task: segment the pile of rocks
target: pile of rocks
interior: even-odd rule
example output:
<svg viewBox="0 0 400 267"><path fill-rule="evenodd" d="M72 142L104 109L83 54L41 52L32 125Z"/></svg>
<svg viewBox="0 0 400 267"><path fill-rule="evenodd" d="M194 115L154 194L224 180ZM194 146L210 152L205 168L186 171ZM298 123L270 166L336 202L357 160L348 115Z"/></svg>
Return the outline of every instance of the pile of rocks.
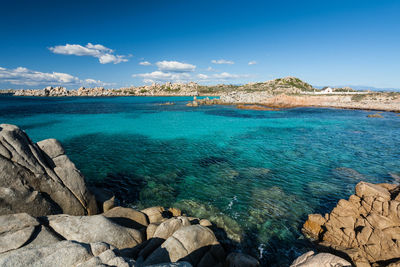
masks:
<svg viewBox="0 0 400 267"><path fill-rule="evenodd" d="M89 96L93 97L106 96L155 96L155 95L162 96L168 96L172 95L181 96L194 96L198 95L198 84L193 82L185 83L174 83L168 82L164 84L154 84L136 87L128 87L117 89L106 89L103 87L98 87L90 88L80 87L80 89L68 90L64 87L55 87L49 86L41 90L29 89L13 90L9 92L13 93L16 96L37 96L46 97L51 96L55 97L72 96Z"/></svg>
<svg viewBox="0 0 400 267"><path fill-rule="evenodd" d="M321 250L330 251L345 258L350 261L356 266L362 267L367 266L400 266L400 186L391 184L374 184L361 182L356 185L355 195L350 196L349 200L340 200L337 205L330 214L325 214L324 217L318 214L310 214L303 227L303 232L307 237L316 242Z"/></svg>
<svg viewBox="0 0 400 267"><path fill-rule="evenodd" d="M195 107L201 106L204 105L214 105L221 104L221 103L220 99L215 98L211 99L207 97L202 99L197 99L195 96L193 100L193 101L190 102L186 104L186 106Z"/></svg>
<svg viewBox="0 0 400 267"><path fill-rule="evenodd" d="M129 208L114 207L114 197L100 204L86 187L84 177L66 155L60 143L54 139L48 139L34 144L25 133L14 125L0 124L0 266L165 266L259 266L258 260L240 253L230 253L228 257L211 229L213 225L207 220L183 216L179 209L166 210L162 207L153 207L140 211Z"/></svg>

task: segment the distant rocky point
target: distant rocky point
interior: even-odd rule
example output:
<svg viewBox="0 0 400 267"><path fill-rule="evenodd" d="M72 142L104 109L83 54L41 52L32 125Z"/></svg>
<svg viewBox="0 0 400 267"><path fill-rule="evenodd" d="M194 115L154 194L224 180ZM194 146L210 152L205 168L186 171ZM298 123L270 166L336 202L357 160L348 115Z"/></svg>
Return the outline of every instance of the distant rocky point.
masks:
<svg viewBox="0 0 400 267"><path fill-rule="evenodd" d="M90 96L94 97L105 96L171 96L175 95L180 96L193 96L198 95L197 88L198 90L198 84L191 82L186 84L180 83L171 83L169 82L162 85L155 83L151 85L136 87L129 87L117 89L106 89L103 87L88 88L82 87L76 90L68 90L64 87L47 87L42 90L36 90L32 89L24 90L15 90L14 96L37 96L48 97L55 96L53 97L72 96Z"/></svg>
<svg viewBox="0 0 400 267"><path fill-rule="evenodd" d="M102 87L88 88L81 87L75 90L68 90L63 87L47 87L42 90L7 90L8 94L12 93L16 96L64 97L67 96L87 96L91 97L112 96L219 96L219 100L213 100L208 101L196 99L192 102L188 103L188 106L197 107L203 105L229 104L234 105L252 104L266 106L270 108L317 107L325 107L355 109L391 111L400 112L400 92L382 92L360 91L355 90L349 87L337 88L326 87L318 89L296 77L285 77L264 82L254 83L250 83L243 85L228 85L224 84L205 86L193 82L185 83L174 83L168 82L164 84L157 84L135 87L126 87L118 89L106 89Z"/></svg>

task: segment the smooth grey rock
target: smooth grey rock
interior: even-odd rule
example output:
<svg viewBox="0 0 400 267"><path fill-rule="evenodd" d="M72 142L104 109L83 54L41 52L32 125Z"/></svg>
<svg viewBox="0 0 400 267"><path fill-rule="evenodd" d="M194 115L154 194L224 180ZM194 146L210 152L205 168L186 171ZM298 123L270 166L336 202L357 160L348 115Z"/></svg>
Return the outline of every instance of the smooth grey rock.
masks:
<svg viewBox="0 0 400 267"><path fill-rule="evenodd" d="M147 215L139 211L133 210L135 209L120 207L116 207L109 210L103 214L106 217L119 224L123 226L137 229L146 228L149 224L148 220Z"/></svg>
<svg viewBox="0 0 400 267"><path fill-rule="evenodd" d="M103 202L103 212L106 212L114 208L115 206L115 196L112 196L111 198Z"/></svg>
<svg viewBox="0 0 400 267"><path fill-rule="evenodd" d="M42 225L38 227L35 230L34 236L32 236L33 240L23 246L25 248L37 248L46 246L57 243L58 242L63 240L52 231L48 228Z"/></svg>
<svg viewBox="0 0 400 267"><path fill-rule="evenodd" d="M150 223L161 223L161 222L166 220L167 219L163 217L163 212L164 214L165 210L163 207L157 206L155 207L150 207L140 211L144 213L148 216L148 218Z"/></svg>
<svg viewBox="0 0 400 267"><path fill-rule="evenodd" d="M19 214L6 215L0 216L0 253L3 253L12 250L16 249L24 245L31 237L35 230L35 227L39 225L38 221L36 219L25 213Z"/></svg>
<svg viewBox="0 0 400 267"><path fill-rule="evenodd" d="M54 158L65 154L65 152L61 144L58 140L54 139L44 139L46 140L39 141L37 144L43 152L44 151L50 158Z"/></svg>
<svg viewBox="0 0 400 267"><path fill-rule="evenodd" d="M60 143L54 139L50 139L39 142L39 145L33 143L25 133L15 125L4 124L0 124L0 215L24 212L28 213L34 216L40 216L61 213L76 215L97 214L97 205L93 196L87 189L85 185L84 178L65 154Z"/></svg>
<svg viewBox="0 0 400 267"><path fill-rule="evenodd" d="M187 217L174 217L163 222L157 227L152 237L149 241L145 248L140 251L139 256L145 258L157 248L166 240L171 236L172 236L174 232L183 227L189 226L191 225Z"/></svg>
<svg viewBox="0 0 400 267"><path fill-rule="evenodd" d="M337 267L352 266L349 262L337 256L327 253L321 253L315 254L314 251L310 251L298 257L293 263L292 263L290 267L316 267L314 266L323 267L333 267L331 266Z"/></svg>
<svg viewBox="0 0 400 267"><path fill-rule="evenodd" d="M42 267L65 266L75 266L83 267L106 266L129 267L135 267L135 261L131 259L126 259L118 256L113 252L113 247L107 244L88 244L71 241L62 241L42 247L30 248L25 247L1 254L0 255L0 266L4 267L25 266L38 266ZM106 249L97 256L94 256L92 249L94 247Z"/></svg>
<svg viewBox="0 0 400 267"><path fill-rule="evenodd" d="M86 216L55 215L54 215L48 216L48 218L50 227L59 234L68 240L74 240L85 243L101 242L105 242L116 247L117 249L131 248L141 243L143 239L141 232L137 230L118 225L102 215Z"/></svg>
<svg viewBox="0 0 400 267"><path fill-rule="evenodd" d="M159 224L152 223L148 225L146 229L146 233L147 237L148 240L152 238L153 237L156 230L159 225Z"/></svg>
<svg viewBox="0 0 400 267"><path fill-rule="evenodd" d="M70 241L62 241L45 247L35 248L22 248L6 253L0 254L0 266L4 267L27 266L35 266L52 267L56 265L59 266L75 266L78 264L86 261L93 257L91 253L88 245Z"/></svg>
<svg viewBox="0 0 400 267"><path fill-rule="evenodd" d="M144 262L145 265L158 264L165 262L176 262L182 260L190 262L192 265L197 266L199 262L202 262L202 266L206 266L207 263L201 260L206 254L212 250L213 258L214 258L222 262L224 258L223 250L212 231L205 227L198 225L193 225L191 226L183 227L179 229L148 257ZM212 262L210 266L216 262Z"/></svg>

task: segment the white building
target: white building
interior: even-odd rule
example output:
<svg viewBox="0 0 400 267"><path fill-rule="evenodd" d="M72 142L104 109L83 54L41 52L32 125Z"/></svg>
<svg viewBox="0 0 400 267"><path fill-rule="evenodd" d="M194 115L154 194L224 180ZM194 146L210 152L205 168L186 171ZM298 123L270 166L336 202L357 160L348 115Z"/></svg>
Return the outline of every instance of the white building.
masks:
<svg viewBox="0 0 400 267"><path fill-rule="evenodd" d="M326 88L320 92L323 93L329 93L327 94L332 93L333 93L333 89L329 87Z"/></svg>

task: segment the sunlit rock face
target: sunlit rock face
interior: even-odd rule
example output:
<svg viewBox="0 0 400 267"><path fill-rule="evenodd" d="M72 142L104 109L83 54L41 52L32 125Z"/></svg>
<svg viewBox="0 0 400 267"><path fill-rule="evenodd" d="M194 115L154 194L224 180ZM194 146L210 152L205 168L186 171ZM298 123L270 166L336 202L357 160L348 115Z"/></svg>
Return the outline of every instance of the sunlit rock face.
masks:
<svg viewBox="0 0 400 267"><path fill-rule="evenodd" d="M400 186L389 184L374 184L363 182L359 182L356 187L356 194L350 196L349 200L340 200L332 212L324 217L320 215L310 215L303 227L303 232L310 238L317 241L321 246L328 247L346 254L353 262L356 266L367 266L374 263L381 262L390 262L398 258L400 254Z"/></svg>

